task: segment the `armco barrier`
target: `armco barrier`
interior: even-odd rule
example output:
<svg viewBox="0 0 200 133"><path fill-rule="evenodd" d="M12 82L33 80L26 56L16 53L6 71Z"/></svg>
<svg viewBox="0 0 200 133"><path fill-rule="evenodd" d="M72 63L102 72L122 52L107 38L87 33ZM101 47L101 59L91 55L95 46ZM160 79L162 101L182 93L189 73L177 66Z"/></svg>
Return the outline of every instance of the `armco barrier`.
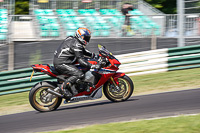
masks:
<svg viewBox="0 0 200 133"><path fill-rule="evenodd" d="M194 46L189 46L173 48L166 49L154 50L142 52L135 53L122 55L117 56L122 63L123 63L120 67L120 71L122 72L126 72L129 76L145 74L152 73L168 71L185 69L194 68L200 67L200 45L192 45Z"/></svg>
<svg viewBox="0 0 200 133"><path fill-rule="evenodd" d="M52 78L50 76L42 74L43 73L35 73L33 78L31 82L30 81L30 77L32 72L32 68L26 68L24 69L20 69L11 71L1 72L0 73L0 95L12 94L13 93L29 91L31 87L37 83L38 82L44 80L52 80Z"/></svg>
<svg viewBox="0 0 200 133"><path fill-rule="evenodd" d="M194 45L192 46L188 46L175 48L165 49L154 50L141 52L125 54L116 56L120 61L122 64L120 67L120 71L125 73L130 76L137 75L152 73L162 72L169 71L187 69L192 68L196 68L200 67L200 45ZM3 95L15 93L29 91L31 87L35 84L40 81L47 80L54 80L56 79L52 79L50 76L39 73L35 73L33 78L31 82L30 81L30 77L32 72L32 68L28 68L24 69L21 69L12 71L0 72L0 95Z"/></svg>

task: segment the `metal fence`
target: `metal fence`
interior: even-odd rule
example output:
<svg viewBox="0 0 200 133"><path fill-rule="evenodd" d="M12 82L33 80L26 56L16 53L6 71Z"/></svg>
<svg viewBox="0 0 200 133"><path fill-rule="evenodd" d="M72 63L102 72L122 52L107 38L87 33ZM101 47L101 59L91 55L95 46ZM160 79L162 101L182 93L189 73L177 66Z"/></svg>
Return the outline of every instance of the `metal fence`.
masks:
<svg viewBox="0 0 200 133"><path fill-rule="evenodd" d="M103 30L99 31L98 27L93 27L93 24L86 21L87 16L83 15L76 15L76 21L79 21L81 26L87 27L87 28L91 29L94 38L97 37L132 37L136 38L141 37L150 37L154 36L161 37L178 37L177 22L177 15L172 15L164 14L162 15L132 15L130 18L132 24L130 30L126 32L130 35L124 36L122 35L123 29L124 18L120 15L121 19L116 20L115 22L110 22L118 16L104 15L97 15L95 16L101 19L101 23L106 23L109 27L104 31L109 31L109 34L105 36L101 35L95 36L96 31L102 32ZM56 29L49 29L48 32L53 32L57 31L59 35L55 35L47 34L43 35L43 31L48 31L42 27L46 26L48 26L53 24L47 23L39 23L38 16L34 15L15 15L11 16L12 20L11 25L12 28L9 29L11 34L11 38L15 41L22 41L31 40L36 41L40 40L63 39L67 36L75 32L76 27L66 27L67 21L63 23L61 18L67 16L59 15L55 13L54 15L40 15L40 17L44 17L46 22L46 19L55 19L55 23L52 25L59 27ZM185 38L199 38L200 34L200 14L185 14L184 33ZM139 21L140 19L145 17L149 22L145 21ZM69 24L68 26L74 26Z"/></svg>
<svg viewBox="0 0 200 133"><path fill-rule="evenodd" d="M200 30L199 24L200 20L199 22L200 14L185 14L184 17L184 21L185 19L183 30L184 28L184 36L187 37L198 37L199 35L199 31L200 33L199 28ZM166 22L167 31L170 31L174 33L175 35L178 34L177 27L177 23L178 23L177 19L177 15L168 15L166 19L167 21L166 20L167 24Z"/></svg>
<svg viewBox="0 0 200 133"><path fill-rule="evenodd" d="M137 8L141 11L146 15L147 15L158 14L156 15L160 14L164 14L164 13L155 8L146 2L142 0L139 0L137 5L139 6Z"/></svg>
<svg viewBox="0 0 200 133"><path fill-rule="evenodd" d="M33 9L76 9L98 9L121 9L121 5L124 3L129 3L134 4L135 7L139 6L138 5L138 1L140 0L90 0L85 1L83 0L49 0L44 1L36 0L31 0L30 4Z"/></svg>
<svg viewBox="0 0 200 133"><path fill-rule="evenodd" d="M15 0L2 0L4 1L1 0L0 5L0 9L7 9L8 10L8 14L12 15L13 13L14 15L15 9Z"/></svg>
<svg viewBox="0 0 200 133"><path fill-rule="evenodd" d="M146 14L150 15L153 14L163 14L162 12L155 8L150 5L144 1L142 0L93 0L89 2L89 0L88 0L84 2L84 0L46 0L46 2L42 2L38 0L31 0L30 3L30 11L32 11L36 9L55 9L53 10L60 9L72 9L76 10L81 9L97 9L95 10L104 9L114 9L121 10L121 6L125 3L129 3L135 6L133 7L137 9L138 9L145 13Z"/></svg>
<svg viewBox="0 0 200 133"><path fill-rule="evenodd" d="M10 41L10 26L12 19L9 18L9 14L10 15L14 14L15 10L15 0L2 0L4 1L0 1L0 19L1 17L0 22L0 45L9 43Z"/></svg>
<svg viewBox="0 0 200 133"><path fill-rule="evenodd" d="M184 7L183 8L185 9L183 9L185 14L184 23L185 21L184 26L184 30L185 36L183 36L185 43L185 44L189 44L192 45L200 43L200 38L199 40L200 32L200 14L196 14L196 13L200 13L200 1L198 0L184 0L183 3Z"/></svg>
<svg viewBox="0 0 200 133"><path fill-rule="evenodd" d="M3 14L1 11L0 16L1 17L0 22L0 45L7 44L11 42L11 32L12 32L11 28L12 18L8 16L7 12L7 8L5 11L5 12L2 10L0 10L4 12Z"/></svg>
<svg viewBox="0 0 200 133"><path fill-rule="evenodd" d="M85 22L86 16L78 15L76 19L78 19L84 27L91 29L94 38L97 37L124 37L121 32L126 32L130 35L125 36L128 37L150 37L156 33L154 32L160 32L156 35L162 37L169 37L165 34L167 30L169 32L176 28L174 24L170 21L174 21L172 20L168 20L165 22L164 20L169 16L155 16L151 15L147 16L152 22L155 22L158 27L157 28L149 27L148 27L146 22L140 23L141 27L146 25L147 26L142 28L136 27L132 27L130 31L123 31L123 24L121 24L125 20L117 20L120 22L116 22L114 23L119 23L119 25L115 26L115 25L109 22L115 16L103 16L99 15L100 18L108 24L109 28L101 31L96 27L90 28L94 25L91 25L93 24ZM57 31L60 33L57 36L43 35L43 31L47 31L46 29L42 30L42 27L51 25L49 23L41 24L37 18L37 16L31 15L15 15L11 16L13 20L12 23L12 28L10 28L11 34L12 32L11 38L15 41L36 41L43 40L60 39L64 39L66 36L71 35L75 32L76 28L71 29L66 27L61 21L63 21L60 19L61 15L57 16L53 16L49 15L47 16L41 15L41 17L50 18L54 18L58 22L54 25L58 25L59 29ZM95 34L97 31L100 32L108 31L110 34L105 36L101 35L96 36ZM133 16L129 19L136 19L142 17L140 16ZM52 32L56 30L53 29L49 29L48 32ZM167 24L167 28L164 23L170 23L172 24Z"/></svg>
<svg viewBox="0 0 200 133"><path fill-rule="evenodd" d="M184 0L184 6L185 4L184 9L186 14L196 13L200 13L200 1L198 0Z"/></svg>

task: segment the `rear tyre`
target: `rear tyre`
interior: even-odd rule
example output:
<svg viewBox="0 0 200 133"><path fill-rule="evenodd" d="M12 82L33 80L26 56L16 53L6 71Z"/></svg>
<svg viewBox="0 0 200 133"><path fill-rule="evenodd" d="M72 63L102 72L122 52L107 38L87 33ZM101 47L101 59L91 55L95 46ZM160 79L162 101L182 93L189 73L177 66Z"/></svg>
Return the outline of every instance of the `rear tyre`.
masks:
<svg viewBox="0 0 200 133"><path fill-rule="evenodd" d="M56 110L60 105L62 101L62 98L59 97L52 94L48 92L47 93L47 89L52 89L52 90L56 88L56 84L55 86L52 82L40 82L34 86L30 91L29 96L29 101L32 107L36 110L42 112L46 112Z"/></svg>
<svg viewBox="0 0 200 133"><path fill-rule="evenodd" d="M132 95L134 88L133 82L132 81L128 76L124 75L123 77L118 78L119 86L119 88L116 88L113 83L107 82L105 83L103 89L104 95L105 93L106 98L114 102L118 102L125 101Z"/></svg>

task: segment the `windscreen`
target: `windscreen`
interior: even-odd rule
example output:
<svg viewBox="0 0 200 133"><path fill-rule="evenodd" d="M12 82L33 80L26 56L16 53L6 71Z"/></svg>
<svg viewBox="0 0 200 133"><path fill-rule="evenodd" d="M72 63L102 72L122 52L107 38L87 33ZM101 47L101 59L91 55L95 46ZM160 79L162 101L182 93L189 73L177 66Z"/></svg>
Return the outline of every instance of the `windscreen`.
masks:
<svg viewBox="0 0 200 133"><path fill-rule="evenodd" d="M108 55L110 54L111 55L113 54L109 51L103 46L99 44L98 43L98 47L99 51L102 51Z"/></svg>
<svg viewBox="0 0 200 133"><path fill-rule="evenodd" d="M106 56L107 56L112 59L116 59L110 51L109 51L103 46L99 44L98 43L98 48L101 55Z"/></svg>

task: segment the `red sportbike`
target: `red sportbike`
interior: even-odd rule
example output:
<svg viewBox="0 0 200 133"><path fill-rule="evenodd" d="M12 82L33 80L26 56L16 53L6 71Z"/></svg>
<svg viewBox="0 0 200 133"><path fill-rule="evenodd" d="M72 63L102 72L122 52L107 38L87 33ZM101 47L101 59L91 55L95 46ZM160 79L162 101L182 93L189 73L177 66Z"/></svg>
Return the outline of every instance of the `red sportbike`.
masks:
<svg viewBox="0 0 200 133"><path fill-rule="evenodd" d="M102 97L102 89L107 99L108 99L114 102L118 102L127 100L133 93L134 87L132 80L127 76L123 73L117 72L118 68L121 63L102 45L98 45L99 53L99 59L87 59L92 64L96 64L98 63L102 65L101 69L97 70L91 69L89 70L82 67L78 64L75 65L85 73L84 79L80 82L73 85L74 89L70 90L77 90L72 93L76 94L69 100L65 100L64 104L65 103L71 103L86 100L91 100L98 99ZM42 112L56 110L60 105L62 101L65 97L60 90L59 87L69 75L63 75L56 72L53 66L42 64L36 64L31 66L35 72L42 72L52 77L57 79L57 81L42 81L34 85L30 91L29 98L30 103L32 107L38 111ZM31 77L32 79L33 73Z"/></svg>

